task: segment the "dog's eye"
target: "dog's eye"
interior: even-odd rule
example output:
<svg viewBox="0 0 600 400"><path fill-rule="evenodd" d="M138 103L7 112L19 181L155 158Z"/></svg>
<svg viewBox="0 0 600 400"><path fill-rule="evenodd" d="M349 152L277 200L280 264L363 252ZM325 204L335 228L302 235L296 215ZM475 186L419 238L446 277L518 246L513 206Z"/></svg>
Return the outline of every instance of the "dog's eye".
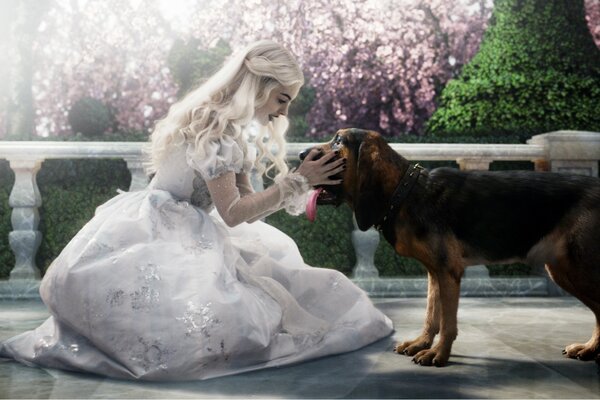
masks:
<svg viewBox="0 0 600 400"><path fill-rule="evenodd" d="M338 134L335 135L331 142L331 149L334 151L339 150L342 145L342 137Z"/></svg>

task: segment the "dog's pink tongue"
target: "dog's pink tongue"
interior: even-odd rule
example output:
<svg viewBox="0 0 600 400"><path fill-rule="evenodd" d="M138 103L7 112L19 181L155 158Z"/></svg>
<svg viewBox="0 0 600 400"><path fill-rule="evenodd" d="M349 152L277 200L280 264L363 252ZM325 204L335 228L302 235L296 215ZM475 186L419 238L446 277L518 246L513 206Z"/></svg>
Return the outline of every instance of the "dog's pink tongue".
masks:
<svg viewBox="0 0 600 400"><path fill-rule="evenodd" d="M311 193L308 199L306 206L306 215L309 221L314 222L316 218L317 208L317 199L319 195L323 189L322 188L318 188Z"/></svg>

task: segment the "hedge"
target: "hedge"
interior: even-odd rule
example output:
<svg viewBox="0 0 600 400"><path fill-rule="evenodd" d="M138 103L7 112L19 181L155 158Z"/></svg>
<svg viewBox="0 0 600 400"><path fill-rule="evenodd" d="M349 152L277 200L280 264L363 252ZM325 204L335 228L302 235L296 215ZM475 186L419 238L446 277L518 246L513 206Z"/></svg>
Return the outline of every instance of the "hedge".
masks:
<svg viewBox="0 0 600 400"><path fill-rule="evenodd" d="M7 277L15 264L15 259L12 251L9 245L9 233L12 229L11 220L11 210L8 204L9 195L14 182L14 175L10 169L8 161L4 160L0 160L0 277Z"/></svg>

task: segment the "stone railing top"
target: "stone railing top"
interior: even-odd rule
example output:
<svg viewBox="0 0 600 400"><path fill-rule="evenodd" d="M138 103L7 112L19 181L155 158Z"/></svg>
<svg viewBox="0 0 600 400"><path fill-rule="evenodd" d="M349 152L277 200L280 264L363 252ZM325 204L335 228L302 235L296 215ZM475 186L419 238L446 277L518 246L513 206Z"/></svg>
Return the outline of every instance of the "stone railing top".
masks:
<svg viewBox="0 0 600 400"><path fill-rule="evenodd" d="M525 144L456 144L438 143L418 144L392 143L391 147L409 160L436 161L470 159L533 161L543 159L600 159L600 133L580 131L558 131L534 136ZM64 158L122 158L129 159L141 157L144 142L66 142L44 141L0 141L0 159L39 159ZM287 158L296 161L300 152L319 143L297 143L289 142L287 146Z"/></svg>
<svg viewBox="0 0 600 400"><path fill-rule="evenodd" d="M452 144L442 143L420 144L390 143L391 147L397 152L409 160L432 161L439 161L465 159L513 160L518 161L524 160L528 161L532 161L544 158L546 154L544 144ZM317 144L315 143L288 143L287 152L288 159L298 159L298 153Z"/></svg>
<svg viewBox="0 0 600 400"><path fill-rule="evenodd" d="M0 158L9 160L14 159L37 159L94 158L139 158L142 154L142 148L145 142L69 142L47 141L0 141Z"/></svg>

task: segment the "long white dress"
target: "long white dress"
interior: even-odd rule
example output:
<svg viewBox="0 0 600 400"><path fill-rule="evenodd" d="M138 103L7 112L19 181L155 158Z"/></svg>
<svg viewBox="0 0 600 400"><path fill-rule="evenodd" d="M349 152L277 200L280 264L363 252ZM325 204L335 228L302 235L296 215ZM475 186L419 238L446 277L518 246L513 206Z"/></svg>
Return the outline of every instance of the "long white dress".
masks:
<svg viewBox="0 0 600 400"><path fill-rule="evenodd" d="M95 215L70 242L49 268L41 284L40 295L52 315L39 327L0 343L0 355L31 365L89 372L113 377L149 380L197 380L294 363L327 355L355 350L390 334L393 330L391 321L373 306L367 295L338 271L311 267L305 264L293 240L278 230L260 221L228 227L214 209L205 181L225 171L243 172L249 168L249 162L234 140L223 139L214 143L212 154L201 160L196 160L189 146L184 145L172 155L145 190L120 194L99 207Z"/></svg>

